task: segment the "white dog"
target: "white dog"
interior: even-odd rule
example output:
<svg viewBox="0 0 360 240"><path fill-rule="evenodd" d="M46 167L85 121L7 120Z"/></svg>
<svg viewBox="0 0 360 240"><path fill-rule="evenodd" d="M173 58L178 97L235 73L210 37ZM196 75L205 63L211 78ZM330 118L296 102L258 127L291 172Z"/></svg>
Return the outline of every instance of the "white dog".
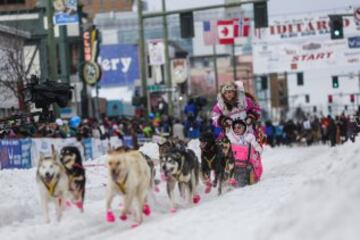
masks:
<svg viewBox="0 0 360 240"><path fill-rule="evenodd" d="M106 200L107 216L107 222L114 222L115 218L111 208L112 201L115 195L119 194L123 196L123 207L120 218L122 221L126 220L132 206L134 204L135 208L136 224L131 225L135 227L143 221L143 213L148 216L150 213L150 208L148 204L146 204L147 196L151 183L151 171L144 156L138 151L121 152L117 151L110 151L107 156L108 179Z"/></svg>
<svg viewBox="0 0 360 240"><path fill-rule="evenodd" d="M49 213L49 205L48 207L50 201L55 201L57 220L60 221L61 219L64 206L65 197L68 196L69 185L68 178L62 165L58 160L57 153L52 145L52 155L47 157L42 154L40 156L38 163L36 175L36 179L39 187L40 193L41 202L43 207L46 224L50 222Z"/></svg>

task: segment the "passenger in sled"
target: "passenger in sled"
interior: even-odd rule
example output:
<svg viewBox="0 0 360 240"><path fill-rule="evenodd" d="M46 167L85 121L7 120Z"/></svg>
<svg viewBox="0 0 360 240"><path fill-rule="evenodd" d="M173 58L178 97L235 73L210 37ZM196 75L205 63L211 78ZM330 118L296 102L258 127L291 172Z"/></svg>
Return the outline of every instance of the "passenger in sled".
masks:
<svg viewBox="0 0 360 240"><path fill-rule="evenodd" d="M260 180L262 173L262 164L260 155L262 151L262 146L258 142L254 134L249 131L246 131L247 124L241 119L237 119L232 122L232 128L228 131L226 135L230 142L231 142L231 146L235 160L234 178L229 182L233 185L237 187L242 187L247 185L256 183Z"/></svg>

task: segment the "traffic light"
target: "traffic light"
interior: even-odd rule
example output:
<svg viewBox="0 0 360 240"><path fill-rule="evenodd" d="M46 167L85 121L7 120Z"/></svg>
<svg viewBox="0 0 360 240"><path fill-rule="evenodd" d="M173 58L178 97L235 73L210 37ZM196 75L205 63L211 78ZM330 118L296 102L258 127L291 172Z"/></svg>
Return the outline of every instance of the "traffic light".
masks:
<svg viewBox="0 0 360 240"><path fill-rule="evenodd" d="M344 38L343 29L343 20L342 16L338 15L331 15L329 16L330 20L330 27L331 39L342 39Z"/></svg>
<svg viewBox="0 0 360 240"><path fill-rule="evenodd" d="M355 102L355 96L356 95L352 94L350 96L350 102L353 103Z"/></svg>
<svg viewBox="0 0 360 240"><path fill-rule="evenodd" d="M297 75L297 85L300 86L304 85L304 83L303 72L298 72Z"/></svg>
<svg viewBox="0 0 360 240"><path fill-rule="evenodd" d="M339 88L339 85L338 76L332 76L332 87L335 88Z"/></svg>
<svg viewBox="0 0 360 240"><path fill-rule="evenodd" d="M193 38L194 36L194 25L193 16L193 12L183 12L185 13L180 13L180 19L181 37L184 38Z"/></svg>
<svg viewBox="0 0 360 240"><path fill-rule="evenodd" d="M310 97L307 93L305 96L305 102L308 103L310 102Z"/></svg>
<svg viewBox="0 0 360 240"><path fill-rule="evenodd" d="M333 99L332 95L328 95L328 102L330 105L333 101Z"/></svg>
<svg viewBox="0 0 360 240"><path fill-rule="evenodd" d="M268 27L268 19L267 6L267 2L265 1L263 2L258 2L254 3L253 8L254 14L254 18L255 28L264 28Z"/></svg>

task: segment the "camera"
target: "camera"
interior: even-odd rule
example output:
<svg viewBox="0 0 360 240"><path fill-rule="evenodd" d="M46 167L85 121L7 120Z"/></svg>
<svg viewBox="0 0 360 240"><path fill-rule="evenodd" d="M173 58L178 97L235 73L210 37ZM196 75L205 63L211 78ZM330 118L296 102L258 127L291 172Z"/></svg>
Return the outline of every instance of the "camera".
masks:
<svg viewBox="0 0 360 240"><path fill-rule="evenodd" d="M53 117L49 111L50 104L56 103L62 108L67 106L69 102L72 98L72 91L73 87L68 84L64 83L60 83L53 81L46 80L45 82L40 83L39 77L35 75L31 75L30 81L26 86L24 90L24 97L25 103L34 103L36 108L42 108L42 116L40 116L42 121L50 121Z"/></svg>

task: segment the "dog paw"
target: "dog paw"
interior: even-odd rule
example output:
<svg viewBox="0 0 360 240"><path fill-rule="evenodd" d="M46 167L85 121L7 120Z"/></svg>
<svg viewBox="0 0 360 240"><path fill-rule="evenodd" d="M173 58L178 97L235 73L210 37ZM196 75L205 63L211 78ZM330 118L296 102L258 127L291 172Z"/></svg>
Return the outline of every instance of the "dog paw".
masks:
<svg viewBox="0 0 360 240"><path fill-rule="evenodd" d="M72 205L71 201L67 200L66 199L65 204L66 208L71 208Z"/></svg>
<svg viewBox="0 0 360 240"><path fill-rule="evenodd" d="M236 181L234 178L232 178L228 180L228 184L233 186L236 185L237 182Z"/></svg>
<svg viewBox="0 0 360 240"><path fill-rule="evenodd" d="M79 201L78 201L74 204L76 205L78 209L83 210L83 202Z"/></svg>
<svg viewBox="0 0 360 240"><path fill-rule="evenodd" d="M108 213L107 211L106 220L108 222L115 222L115 218L114 214L110 211Z"/></svg>
<svg viewBox="0 0 360 240"><path fill-rule="evenodd" d="M135 228L139 226L139 224L137 223L135 223L131 225L131 228Z"/></svg>
<svg viewBox="0 0 360 240"><path fill-rule="evenodd" d="M193 200L194 205L195 204L199 203L201 199L200 195L196 194L195 196L194 194Z"/></svg>
<svg viewBox="0 0 360 240"><path fill-rule="evenodd" d="M177 209L175 208L171 208L170 211L170 213L176 213Z"/></svg>
<svg viewBox="0 0 360 240"><path fill-rule="evenodd" d="M126 221L127 219L127 215L126 214L122 214L120 217L120 218L122 221Z"/></svg>
<svg viewBox="0 0 360 240"><path fill-rule="evenodd" d="M211 186L207 186L205 189L205 193L207 194L211 192L211 188L213 188Z"/></svg>
<svg viewBox="0 0 360 240"><path fill-rule="evenodd" d="M147 216L149 216L151 214L151 210L149 205L147 204L145 204L143 208L143 213Z"/></svg>

